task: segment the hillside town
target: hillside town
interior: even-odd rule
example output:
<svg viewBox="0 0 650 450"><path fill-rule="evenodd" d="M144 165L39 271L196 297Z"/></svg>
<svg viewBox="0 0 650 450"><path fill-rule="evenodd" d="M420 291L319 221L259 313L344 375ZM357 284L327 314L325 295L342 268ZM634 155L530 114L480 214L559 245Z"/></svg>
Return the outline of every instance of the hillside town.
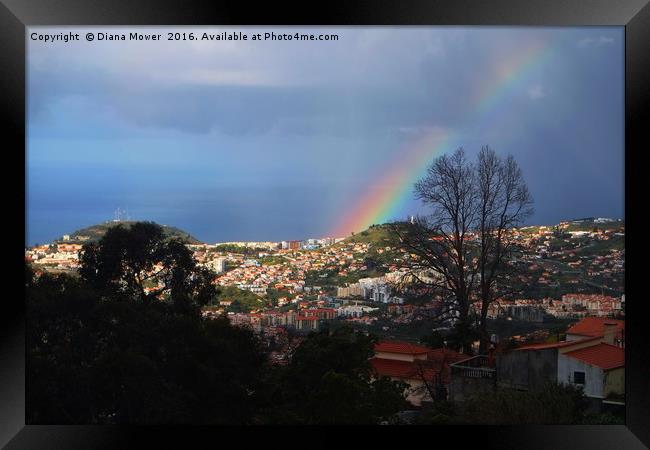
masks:
<svg viewBox="0 0 650 450"><path fill-rule="evenodd" d="M231 242L212 244L187 244L197 264L213 271L218 294L212 303L203 308L203 316L209 319L227 315L232 324L252 329L263 341L273 364L287 364L294 349L308 333L347 325L379 337L371 363L375 373L408 382L408 401L416 408L434 396L459 401L475 389L496 389L509 383L521 387L517 380L524 379L560 381L583 385L596 406L621 404L623 395L625 298L624 291L624 225L618 221L607 221L586 231L579 221L561 223L554 227L526 227L513 230L512 236L520 250L516 263L521 269L516 276L523 287L516 297L501 299L491 304L487 314L496 326L489 355L470 356L457 353L445 347L431 348L421 342L423 335L432 331L444 334L454 323L454 315L442 316L434 329L429 318L440 312L440 299L435 297L414 300L401 289L413 256L387 238L381 226L347 238L330 238L275 242ZM84 237L65 235L58 242L26 248L25 259L40 270L74 273L78 268ZM512 361L518 361L529 352L538 353L552 365L526 379L522 372L541 370L537 365L514 370Z"/></svg>

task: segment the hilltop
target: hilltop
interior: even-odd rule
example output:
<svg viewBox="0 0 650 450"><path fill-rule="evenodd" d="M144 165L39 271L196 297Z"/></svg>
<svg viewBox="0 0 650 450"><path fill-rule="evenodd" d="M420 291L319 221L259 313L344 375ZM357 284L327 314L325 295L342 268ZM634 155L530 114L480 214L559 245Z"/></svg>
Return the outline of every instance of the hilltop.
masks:
<svg viewBox="0 0 650 450"><path fill-rule="evenodd" d="M75 243L82 244L88 242L93 242L99 240L106 232L110 228L119 225L128 228L138 221L108 221L103 223L89 226L78 230L70 234L70 239L65 241L61 238L54 241L54 243ZM185 231L172 226L160 225L162 227L166 237L170 238L172 237L179 238L184 242L188 244L200 244L200 241Z"/></svg>
<svg viewBox="0 0 650 450"><path fill-rule="evenodd" d="M586 218L584 219L577 219L567 222L566 231L583 231L606 230L615 230L625 228L625 222L619 219L597 218Z"/></svg>
<svg viewBox="0 0 650 450"><path fill-rule="evenodd" d="M385 224L379 225L371 225L368 229L354 234L345 238L342 242L347 244L352 243L361 243L372 244L379 247L384 246L393 246L397 244L395 235L390 230L389 225Z"/></svg>
<svg viewBox="0 0 650 450"><path fill-rule="evenodd" d="M582 219L577 219L564 221L553 225L533 225L518 227L518 231L527 234L537 234L542 228L551 229L558 228L565 232L581 232L604 231L615 231L624 230L625 226L624 220L618 219L592 218L584 218Z"/></svg>

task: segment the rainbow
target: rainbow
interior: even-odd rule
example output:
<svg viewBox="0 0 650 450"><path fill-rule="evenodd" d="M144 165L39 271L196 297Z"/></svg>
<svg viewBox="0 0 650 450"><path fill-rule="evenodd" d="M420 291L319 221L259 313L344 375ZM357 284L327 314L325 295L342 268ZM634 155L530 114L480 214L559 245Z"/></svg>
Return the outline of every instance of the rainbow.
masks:
<svg viewBox="0 0 650 450"><path fill-rule="evenodd" d="M379 224L394 220L404 211L405 204L411 197L414 183L425 174L428 164L436 157L447 151L460 147L460 136L456 133L446 132L436 127L431 127L400 149L395 156L375 178L380 181L369 186L366 190L339 219L330 235L338 237L347 236L350 232L362 230L373 224ZM510 93L526 81L526 76L530 71L546 62L553 54L552 39L547 41L537 40L501 63L494 77L479 90L480 94L476 98L463 128L473 128L484 122L498 107L506 102Z"/></svg>

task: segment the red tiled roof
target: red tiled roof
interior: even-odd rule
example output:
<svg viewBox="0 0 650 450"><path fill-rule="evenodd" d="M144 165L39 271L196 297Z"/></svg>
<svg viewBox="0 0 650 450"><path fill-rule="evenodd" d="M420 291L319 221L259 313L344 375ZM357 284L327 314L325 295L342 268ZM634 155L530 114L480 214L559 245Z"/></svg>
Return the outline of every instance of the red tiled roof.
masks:
<svg viewBox="0 0 650 450"><path fill-rule="evenodd" d="M586 317L581 320L569 328L565 333L570 334L593 337L596 336L603 336L605 332L605 324L608 323L616 324L617 337L622 337L625 326L625 322L621 320L612 319L597 317Z"/></svg>
<svg viewBox="0 0 650 450"><path fill-rule="evenodd" d="M380 358L375 357L369 360L373 370L377 375L395 378L418 380L423 376L428 380L433 380L435 376L442 372L442 383L449 383L449 362L438 361L438 362L418 360L414 362Z"/></svg>
<svg viewBox="0 0 650 450"><path fill-rule="evenodd" d="M427 356L427 360L432 361L441 362L452 363L463 360L468 358L468 355L463 354L449 349L439 348L429 351Z"/></svg>
<svg viewBox="0 0 650 450"><path fill-rule="evenodd" d="M388 377L408 379L419 379L421 375L417 366L413 362L396 360L379 358L371 358L370 361L372 367L377 374ZM432 369L424 368L424 373L427 379L431 379L434 373Z"/></svg>
<svg viewBox="0 0 650 450"><path fill-rule="evenodd" d="M587 363L593 366L599 367L606 370L624 366L625 354L624 349L616 346L605 343L599 343L601 344L580 349L565 353L565 355Z"/></svg>
<svg viewBox="0 0 650 450"><path fill-rule="evenodd" d="M543 343L531 344L520 347L514 350L537 350L567 347L579 343L581 343L598 340L603 336L596 336L593 337L571 341L564 341L553 343Z"/></svg>
<svg viewBox="0 0 650 450"><path fill-rule="evenodd" d="M427 347L422 346L406 342L392 341L383 341L375 344L375 352L383 352L405 354L411 355L428 353L432 350Z"/></svg>

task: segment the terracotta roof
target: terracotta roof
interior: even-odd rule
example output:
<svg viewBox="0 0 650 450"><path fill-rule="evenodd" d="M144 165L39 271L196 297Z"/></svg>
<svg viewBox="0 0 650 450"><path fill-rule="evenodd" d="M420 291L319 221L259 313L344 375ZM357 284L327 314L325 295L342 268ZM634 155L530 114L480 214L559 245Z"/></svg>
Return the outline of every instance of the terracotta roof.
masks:
<svg viewBox="0 0 650 450"><path fill-rule="evenodd" d="M582 343L591 341L600 340L601 336L593 337L571 341L562 341L554 343L545 343L531 344L520 347L514 350L537 350L567 347L578 343Z"/></svg>
<svg viewBox="0 0 650 450"><path fill-rule="evenodd" d="M421 379L422 375L428 380L433 380L435 376L442 372L442 383L449 383L449 368L448 363L425 361L419 360L414 362L380 358L375 357L369 360L373 370L378 375L396 378L416 380Z"/></svg>
<svg viewBox="0 0 650 450"><path fill-rule="evenodd" d="M599 343L601 344L580 349L565 353L564 355L577 359L593 366L599 367L605 370L616 368L624 366L625 354L624 349L616 346L605 343Z"/></svg>
<svg viewBox="0 0 650 450"><path fill-rule="evenodd" d="M375 352L381 352L394 353L414 355L427 353L431 351L430 348L406 342L394 341L383 341L375 344Z"/></svg>
<svg viewBox="0 0 650 450"><path fill-rule="evenodd" d="M605 332L605 324L609 323L616 324L617 337L622 337L625 326L625 321L599 317L586 317L581 320L569 328L565 333L570 334L593 337L596 336L603 336Z"/></svg>
<svg viewBox="0 0 650 450"><path fill-rule="evenodd" d="M427 356L427 360L432 361L440 362L444 361L447 363L452 363L463 360L468 358L468 355L463 354L449 349L439 348L429 351Z"/></svg>
<svg viewBox="0 0 650 450"><path fill-rule="evenodd" d="M390 377L403 378L418 378L416 368L412 362L379 358L371 358L370 361L372 367L377 374Z"/></svg>

